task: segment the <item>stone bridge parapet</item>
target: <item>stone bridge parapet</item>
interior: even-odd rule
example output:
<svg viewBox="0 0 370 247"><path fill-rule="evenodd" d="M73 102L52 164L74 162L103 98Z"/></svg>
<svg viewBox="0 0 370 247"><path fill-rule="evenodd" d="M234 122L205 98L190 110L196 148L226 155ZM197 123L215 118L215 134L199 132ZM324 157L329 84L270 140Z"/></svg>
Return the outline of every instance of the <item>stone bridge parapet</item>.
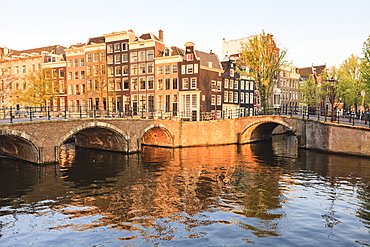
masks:
<svg viewBox="0 0 370 247"><path fill-rule="evenodd" d="M324 151L357 155L370 156L369 128L348 126L322 122L287 116L257 116L234 119L199 122L188 122L164 120L116 119L72 119L26 122L0 125L0 154L17 158L40 164L58 161L60 148L68 139L74 138L78 146L129 153L140 152L142 144L175 148L182 147L236 144L245 144L270 138L274 130L287 131L297 136L299 146L305 148L316 149Z"/></svg>

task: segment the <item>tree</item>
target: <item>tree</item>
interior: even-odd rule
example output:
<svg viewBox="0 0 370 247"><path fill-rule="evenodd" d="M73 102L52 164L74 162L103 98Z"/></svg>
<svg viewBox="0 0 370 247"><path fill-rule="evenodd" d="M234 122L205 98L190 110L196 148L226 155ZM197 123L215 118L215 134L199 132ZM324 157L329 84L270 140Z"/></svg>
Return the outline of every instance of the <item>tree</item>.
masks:
<svg viewBox="0 0 370 247"><path fill-rule="evenodd" d="M94 58L92 64L87 65L87 82L86 89L83 93L85 97L85 100L93 100L91 99L99 100L99 102L90 102L91 105L103 105L105 108L108 104L107 99L108 101L110 97L114 97L116 95L115 90L115 82L113 77L108 78L108 74L109 75L113 76L114 73L113 69L114 67L107 68L107 64L105 60L105 52L101 50L96 50L98 51L92 54Z"/></svg>
<svg viewBox="0 0 370 247"><path fill-rule="evenodd" d="M363 48L363 52L364 58L362 59L361 68L361 72L360 70L361 76L361 81L366 85L367 91L369 94L370 92L370 35L366 41L365 43L364 41Z"/></svg>
<svg viewBox="0 0 370 247"><path fill-rule="evenodd" d="M319 98L319 86L316 79L313 75L309 75L309 77L299 85L299 90L301 94L301 101L306 104L309 108L311 107L315 107L317 103L317 99Z"/></svg>
<svg viewBox="0 0 370 247"><path fill-rule="evenodd" d="M343 61L339 68L338 75L338 82L341 87L340 88L342 92L343 100L344 104L348 107L353 106L357 112L358 106L362 104L362 100L361 91L364 90L366 85L362 81L360 75L361 62L360 58L352 54L350 57Z"/></svg>
<svg viewBox="0 0 370 247"><path fill-rule="evenodd" d="M273 91L276 77L280 70L281 66L285 63L284 59L286 55L287 50L280 50L276 45L271 34L267 34L263 31L261 34L251 37L248 42L242 43L241 55L237 65L248 68L245 70L240 70L241 75L245 75L251 77L255 82L256 88L259 92L262 106L265 110L268 106L268 101Z"/></svg>
<svg viewBox="0 0 370 247"><path fill-rule="evenodd" d="M51 100L57 96L57 93L55 89L54 81L52 78L52 68L42 68L26 75L21 79L23 83L20 88L15 92L15 96L13 99L14 103L23 103L30 106L46 106L47 102Z"/></svg>

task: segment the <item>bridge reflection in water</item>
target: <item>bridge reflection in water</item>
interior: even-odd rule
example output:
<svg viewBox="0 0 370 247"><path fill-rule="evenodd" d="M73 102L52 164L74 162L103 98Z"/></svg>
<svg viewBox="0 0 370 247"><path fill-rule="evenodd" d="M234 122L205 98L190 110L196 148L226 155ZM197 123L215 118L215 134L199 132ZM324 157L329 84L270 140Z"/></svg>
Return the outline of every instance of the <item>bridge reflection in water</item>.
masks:
<svg viewBox="0 0 370 247"><path fill-rule="evenodd" d="M357 243L370 244L368 237L370 222L370 167L368 159L356 157L338 156L296 149L297 142L294 136L281 135L272 141L254 144L174 149L158 148L145 146L142 153L127 155L82 148L74 148L74 144L66 144L62 149L60 163L55 165L36 166L8 159L0 159L0 213L0 243L13 246L20 237L35 245L169 245L184 246L205 244L209 246L224 245L242 246L247 244L268 245L296 245L298 238L301 245L332 245L339 242L344 245L353 245Z"/></svg>

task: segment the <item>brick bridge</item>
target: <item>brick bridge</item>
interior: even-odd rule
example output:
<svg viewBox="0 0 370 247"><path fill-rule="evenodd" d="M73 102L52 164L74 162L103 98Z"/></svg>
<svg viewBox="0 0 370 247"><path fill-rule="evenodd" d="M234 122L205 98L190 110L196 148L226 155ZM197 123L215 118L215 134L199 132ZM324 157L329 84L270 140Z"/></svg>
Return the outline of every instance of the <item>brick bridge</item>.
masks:
<svg viewBox="0 0 370 247"><path fill-rule="evenodd" d="M5 124L0 124L0 155L13 157L39 164L59 161L59 148L69 139L73 136L78 146L130 153L140 152L142 144L175 148L180 147L234 144L243 144L263 140L270 138L274 129L290 132L297 136L299 146L303 148L316 149L331 152L366 156L370 156L370 128L348 126L322 122L294 117L284 116L255 116L243 118L202 122L186 122L166 120L113 119L69 119L45 121L39 121Z"/></svg>

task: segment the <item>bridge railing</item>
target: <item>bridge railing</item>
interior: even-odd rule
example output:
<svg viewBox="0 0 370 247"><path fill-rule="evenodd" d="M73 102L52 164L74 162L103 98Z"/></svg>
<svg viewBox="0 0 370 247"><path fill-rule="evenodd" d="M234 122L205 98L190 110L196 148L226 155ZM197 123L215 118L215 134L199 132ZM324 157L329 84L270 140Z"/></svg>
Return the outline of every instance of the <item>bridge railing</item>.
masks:
<svg viewBox="0 0 370 247"><path fill-rule="evenodd" d="M314 107L291 107L287 106L279 108L254 109L242 108L231 109L214 112L206 112L188 111L184 112L180 111L174 111L158 110L135 107L137 108L128 107L121 109L111 109L105 106L42 106L44 107L4 108L0 109L0 123L9 123L25 121L61 119L80 118L129 118L152 119L166 119L178 121L205 121L237 118L260 115L283 115L299 117L307 119L316 119L320 121L330 121L332 122L370 126L370 112L345 112L341 110L336 110L331 113L331 109Z"/></svg>

